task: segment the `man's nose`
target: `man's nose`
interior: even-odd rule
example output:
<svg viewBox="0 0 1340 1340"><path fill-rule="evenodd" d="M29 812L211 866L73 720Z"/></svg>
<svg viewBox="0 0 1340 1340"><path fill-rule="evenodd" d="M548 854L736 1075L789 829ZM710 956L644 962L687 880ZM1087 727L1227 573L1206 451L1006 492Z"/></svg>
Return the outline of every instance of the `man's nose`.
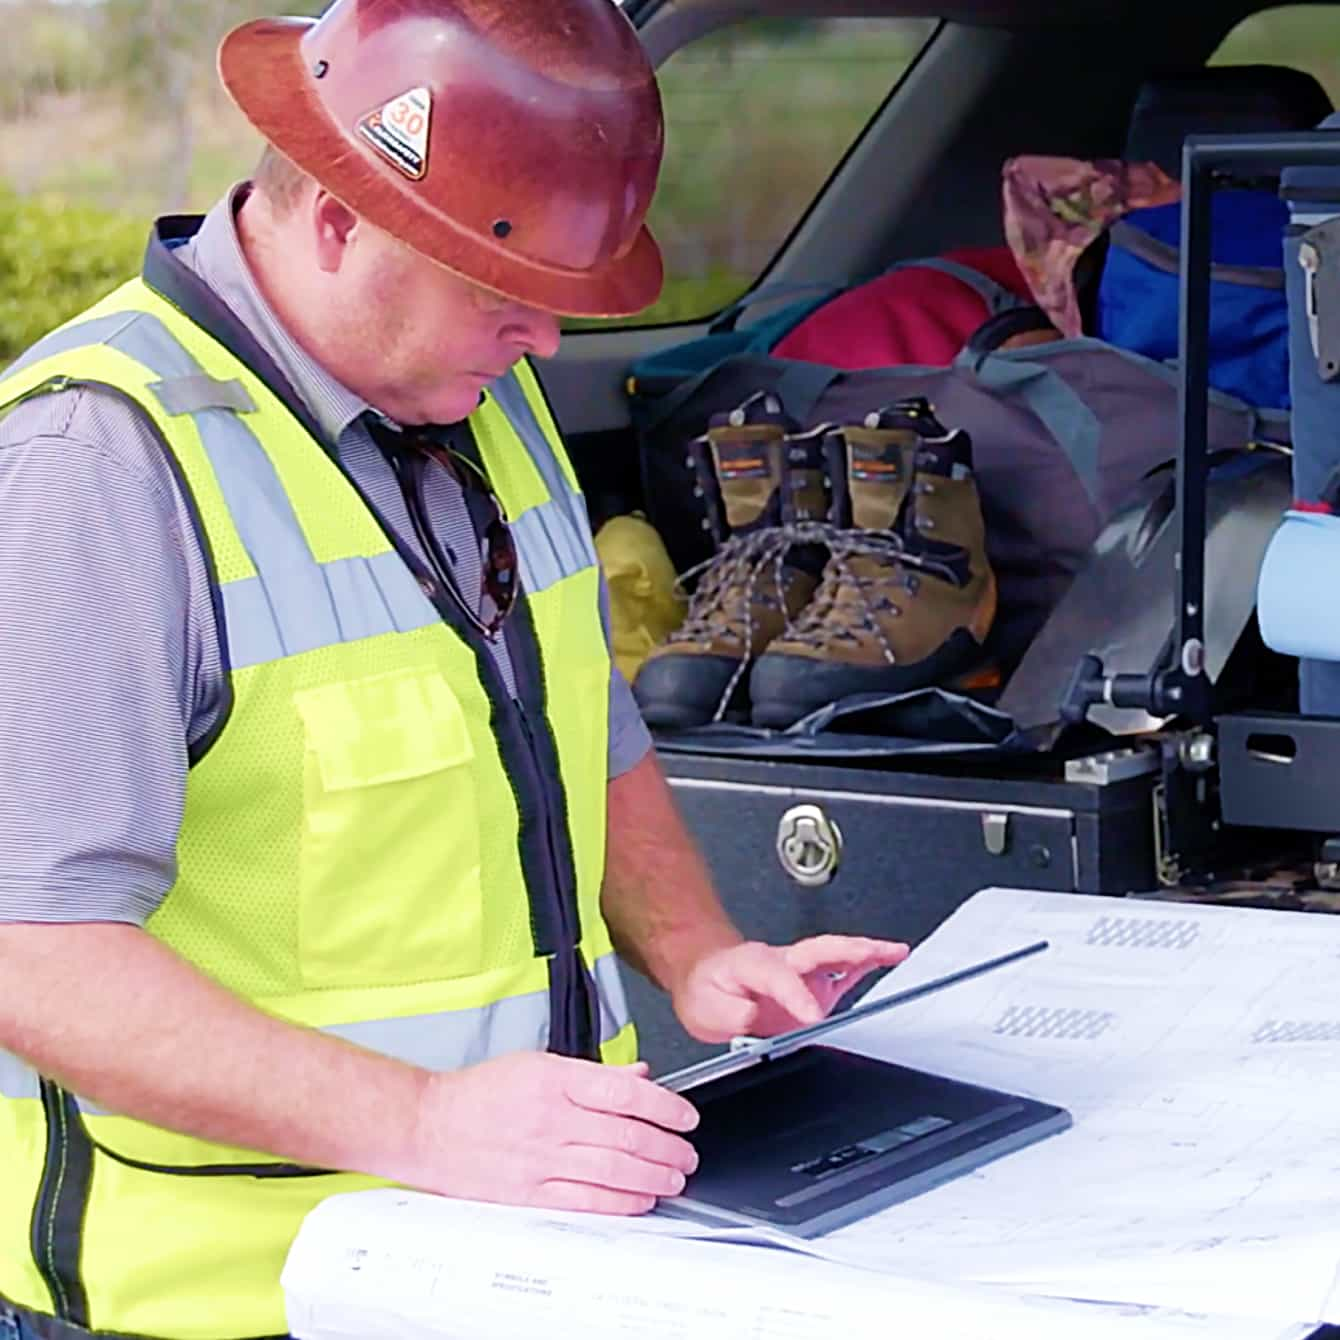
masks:
<svg viewBox="0 0 1340 1340"><path fill-rule="evenodd" d="M559 318L553 314L539 309L521 308L515 310L503 333L503 339L521 347L524 353L541 358L551 358L558 350L560 339L560 327Z"/></svg>

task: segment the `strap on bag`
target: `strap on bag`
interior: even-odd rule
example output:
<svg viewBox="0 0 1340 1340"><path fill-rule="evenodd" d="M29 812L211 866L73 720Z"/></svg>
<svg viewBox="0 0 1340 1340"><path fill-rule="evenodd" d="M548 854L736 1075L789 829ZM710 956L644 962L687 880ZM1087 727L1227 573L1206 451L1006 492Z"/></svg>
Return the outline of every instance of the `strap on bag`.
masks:
<svg viewBox="0 0 1340 1340"><path fill-rule="evenodd" d="M1017 398L1038 418L1070 462L1091 500L1097 505L1100 501L1099 459L1102 428L1094 411L1062 377L1044 363L1013 355L1010 351L978 354L968 347L955 361L954 370L972 377L987 390L999 395Z"/></svg>
<svg viewBox="0 0 1340 1340"><path fill-rule="evenodd" d="M807 418L826 389L843 374L840 369L793 360L768 359L769 373L778 372L766 389L777 395L790 416L802 421ZM737 367L747 367L755 360L753 354L726 358L657 399L654 404L638 409L635 400L633 414L638 427L644 433L651 433L670 419L715 377Z"/></svg>

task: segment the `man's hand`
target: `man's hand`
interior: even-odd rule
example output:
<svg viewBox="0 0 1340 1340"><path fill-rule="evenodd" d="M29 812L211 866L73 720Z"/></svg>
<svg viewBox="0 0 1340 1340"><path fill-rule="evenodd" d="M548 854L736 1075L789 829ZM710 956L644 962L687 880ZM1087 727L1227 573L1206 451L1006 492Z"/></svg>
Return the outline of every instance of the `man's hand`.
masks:
<svg viewBox="0 0 1340 1340"><path fill-rule="evenodd" d="M697 1112L687 1100L649 1081L645 1063L616 1068L539 1053L520 1053L491 1060L454 1073L433 1075L425 1091L418 1125L419 1167L401 1178L420 1188L461 1198L611 1214L639 1214L652 1209L659 1197L678 1195L697 1163L696 1150L678 1134L697 1126Z"/></svg>
<svg viewBox="0 0 1340 1340"><path fill-rule="evenodd" d="M686 1030L700 1041L719 1043L740 1035L771 1036L820 1021L839 999L871 971L901 963L910 950L906 944L866 938L824 935L779 947L752 941L710 952L697 962L671 994L675 1011Z"/></svg>

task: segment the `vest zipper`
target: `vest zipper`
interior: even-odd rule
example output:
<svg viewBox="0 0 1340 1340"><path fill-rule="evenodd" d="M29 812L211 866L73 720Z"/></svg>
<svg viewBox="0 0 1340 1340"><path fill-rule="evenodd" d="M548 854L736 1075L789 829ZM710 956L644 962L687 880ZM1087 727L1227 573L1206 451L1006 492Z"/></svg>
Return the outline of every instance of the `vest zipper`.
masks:
<svg viewBox="0 0 1340 1340"><path fill-rule="evenodd" d="M573 888L564 889L564 863L560 857L554 824L563 810L562 797L555 797L540 761L539 745L525 705L519 698L514 700L515 711L529 750L537 790L541 796L544 838L555 888L555 909L560 928L560 942L551 957L550 974L551 1021L551 1051L556 1035L560 1045L557 1049L575 1056L598 1060L600 1040L597 993L592 975L581 949L579 919L576 914L576 873L573 865Z"/></svg>
<svg viewBox="0 0 1340 1340"><path fill-rule="evenodd" d="M535 766L535 783L543 798L543 823L545 843L556 882L559 880L562 867L554 831L554 799L545 783L544 773L539 764L539 751L531 719L523 702L517 697L512 703ZM561 884L559 884L560 893L556 908L564 942L576 948L578 944L577 930L568 898L561 896Z"/></svg>

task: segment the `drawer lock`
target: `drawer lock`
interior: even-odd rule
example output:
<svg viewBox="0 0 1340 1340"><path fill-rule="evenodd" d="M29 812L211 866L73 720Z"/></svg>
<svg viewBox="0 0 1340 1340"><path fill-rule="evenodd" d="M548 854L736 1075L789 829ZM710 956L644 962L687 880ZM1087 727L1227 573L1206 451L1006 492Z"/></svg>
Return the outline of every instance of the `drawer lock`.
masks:
<svg viewBox="0 0 1340 1340"><path fill-rule="evenodd" d="M843 838L838 824L827 816L820 806L802 803L787 810L779 822L776 845L777 854L783 869L791 879L806 887L819 887L825 885L835 876L841 861Z"/></svg>

